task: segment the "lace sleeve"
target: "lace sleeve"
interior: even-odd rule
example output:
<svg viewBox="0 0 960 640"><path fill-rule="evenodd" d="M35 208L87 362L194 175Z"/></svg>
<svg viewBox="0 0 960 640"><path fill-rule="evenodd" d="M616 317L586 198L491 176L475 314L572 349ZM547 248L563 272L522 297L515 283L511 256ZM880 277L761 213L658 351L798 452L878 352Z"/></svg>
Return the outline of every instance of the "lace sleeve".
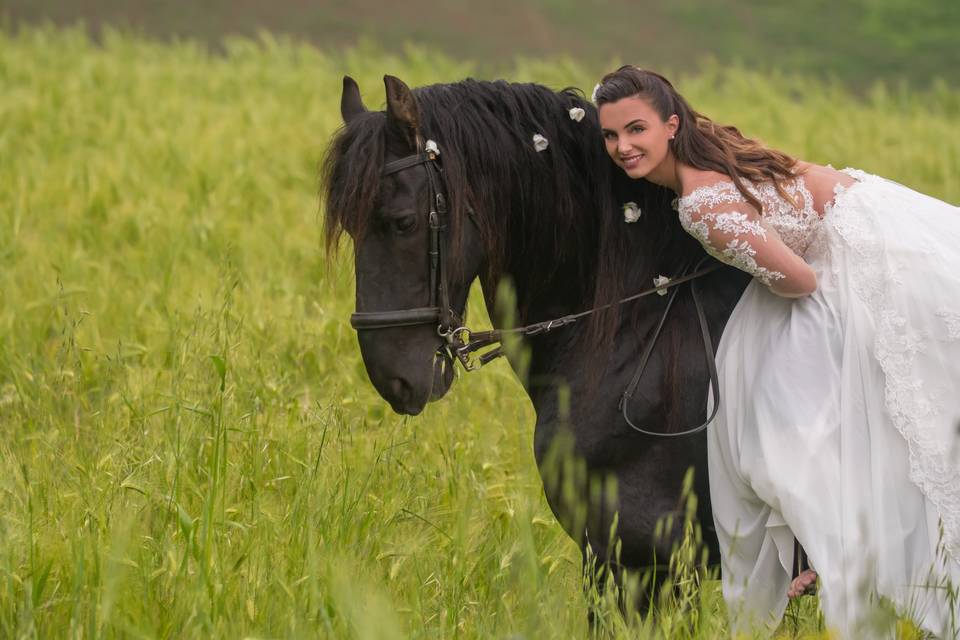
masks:
<svg viewBox="0 0 960 640"><path fill-rule="evenodd" d="M682 199L678 208L680 222L685 230L699 240L707 252L723 262L749 273L778 294L792 297L809 294L816 289L816 279L811 268L781 240L775 229L768 225L752 206L732 187L705 193L696 192Z"/></svg>

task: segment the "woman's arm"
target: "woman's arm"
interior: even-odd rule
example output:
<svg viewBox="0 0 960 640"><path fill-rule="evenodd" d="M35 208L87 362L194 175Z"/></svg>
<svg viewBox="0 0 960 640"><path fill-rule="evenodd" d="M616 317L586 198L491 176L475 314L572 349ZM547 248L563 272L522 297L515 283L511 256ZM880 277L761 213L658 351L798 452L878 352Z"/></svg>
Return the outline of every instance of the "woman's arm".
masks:
<svg viewBox="0 0 960 640"><path fill-rule="evenodd" d="M738 202L735 207L725 207L721 209L693 212L681 211L680 222L690 234L697 238L709 253L720 260L749 273L769 287L772 292L783 297L796 298L811 294L817 289L816 273L804 260L785 245L774 229L767 226L761 216L747 202Z"/></svg>

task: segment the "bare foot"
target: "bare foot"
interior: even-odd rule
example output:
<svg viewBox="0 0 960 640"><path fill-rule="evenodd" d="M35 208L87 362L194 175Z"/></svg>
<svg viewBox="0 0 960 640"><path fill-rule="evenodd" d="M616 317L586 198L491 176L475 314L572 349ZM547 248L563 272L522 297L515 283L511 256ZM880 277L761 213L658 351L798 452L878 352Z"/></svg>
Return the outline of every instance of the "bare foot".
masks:
<svg viewBox="0 0 960 640"><path fill-rule="evenodd" d="M811 594L815 592L815 585L818 575L811 569L806 569L796 578L791 583L788 592L788 597L792 599L805 594Z"/></svg>

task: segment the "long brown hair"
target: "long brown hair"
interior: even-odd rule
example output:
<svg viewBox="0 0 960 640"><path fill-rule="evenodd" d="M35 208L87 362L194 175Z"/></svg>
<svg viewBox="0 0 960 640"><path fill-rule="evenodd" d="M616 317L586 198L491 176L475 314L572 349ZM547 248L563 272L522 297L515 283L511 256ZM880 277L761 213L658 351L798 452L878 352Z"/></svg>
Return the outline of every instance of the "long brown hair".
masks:
<svg viewBox="0 0 960 640"><path fill-rule="evenodd" d="M670 149L678 161L698 169L716 171L729 176L743 197L758 210L762 212L762 205L743 183L743 178L752 182L772 182L780 195L788 201L793 200L783 189L782 183L798 175L796 159L780 151L768 147L759 141L744 137L735 126L718 124L693 109L666 78L655 72L625 65L603 77L595 92L594 99L598 107L624 98L638 96L648 101L664 122L675 113L681 121L674 139L669 141Z"/></svg>

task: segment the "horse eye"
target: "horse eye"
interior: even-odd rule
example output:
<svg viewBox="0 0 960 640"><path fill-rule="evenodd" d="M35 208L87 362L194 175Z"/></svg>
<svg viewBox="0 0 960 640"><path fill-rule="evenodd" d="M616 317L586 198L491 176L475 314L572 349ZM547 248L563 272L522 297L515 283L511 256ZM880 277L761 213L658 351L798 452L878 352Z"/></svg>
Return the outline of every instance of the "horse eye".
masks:
<svg viewBox="0 0 960 640"><path fill-rule="evenodd" d="M406 233L412 230L416 223L416 217L413 215L408 215L393 221L393 226L396 232L402 234Z"/></svg>

